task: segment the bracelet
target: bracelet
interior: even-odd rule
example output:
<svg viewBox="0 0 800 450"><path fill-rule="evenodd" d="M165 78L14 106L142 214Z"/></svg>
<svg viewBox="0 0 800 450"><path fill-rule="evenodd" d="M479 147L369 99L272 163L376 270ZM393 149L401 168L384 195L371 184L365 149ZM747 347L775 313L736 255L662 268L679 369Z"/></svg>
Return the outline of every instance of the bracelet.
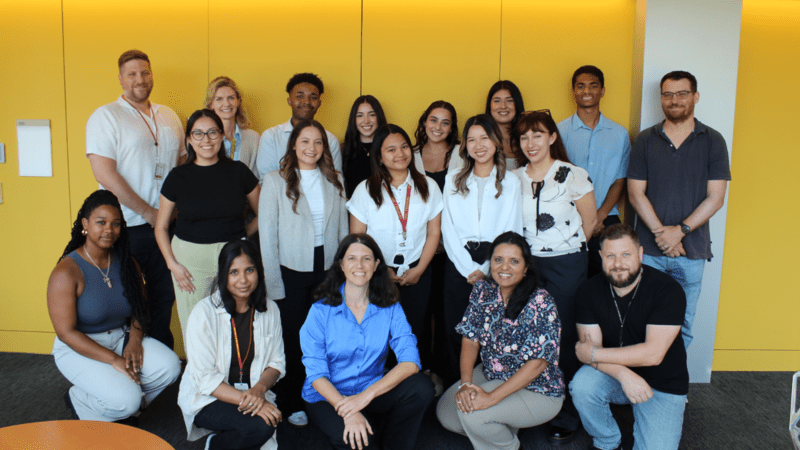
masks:
<svg viewBox="0 0 800 450"><path fill-rule="evenodd" d="M590 359L591 363L596 364L598 364L597 363L594 358L594 353L597 348L598 347L594 346L591 352Z"/></svg>
<svg viewBox="0 0 800 450"><path fill-rule="evenodd" d="M471 386L474 384L471 382L467 382L460 384L457 390L457 391L461 389L462 387L467 386Z"/></svg>

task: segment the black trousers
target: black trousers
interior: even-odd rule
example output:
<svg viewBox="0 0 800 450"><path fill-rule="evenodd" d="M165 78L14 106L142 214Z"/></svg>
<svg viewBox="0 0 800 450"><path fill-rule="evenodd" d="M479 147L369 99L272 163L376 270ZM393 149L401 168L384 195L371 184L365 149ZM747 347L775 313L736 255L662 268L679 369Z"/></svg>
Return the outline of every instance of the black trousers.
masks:
<svg viewBox="0 0 800 450"><path fill-rule="evenodd" d="M599 252L600 248L599 235L598 236L591 238L588 243L588 249L589 253L588 258L588 269L587 278L590 278L596 274L602 273L602 261ZM618 215L609 215L603 222L604 226L608 227L614 224L621 223Z"/></svg>
<svg viewBox="0 0 800 450"><path fill-rule="evenodd" d="M196 426L210 430L216 433L211 442L210 449L226 449L257 450L273 436L275 429L258 416L244 415L238 410L238 406L217 400L203 408L195 417L194 422Z"/></svg>
<svg viewBox="0 0 800 450"><path fill-rule="evenodd" d="M420 277L416 284L408 286L401 286L396 283L400 296L400 303L412 331L417 340L417 347L421 358L426 346L423 339L426 326L425 319L431 291L431 266L429 265ZM413 268L418 265L419 259L408 267ZM429 329L430 324L426 325ZM422 367L426 367L424 363Z"/></svg>
<svg viewBox="0 0 800 450"><path fill-rule="evenodd" d="M567 387L580 366L575 351L575 346L578 340L578 335L575 322L575 295L578 288L586 279L588 256L586 250L565 255L549 257L535 257L540 280L539 285L546 290L554 299L562 326L559 363ZM568 389L560 413L551 421L552 425L576 431L581 423Z"/></svg>
<svg viewBox="0 0 800 450"><path fill-rule="evenodd" d="M437 374L443 374L447 367L447 354L446 329L444 321L444 276L447 259L446 253L443 252L435 255L429 266L431 271L431 284L430 295L424 319L420 348L420 355L422 366Z"/></svg>
<svg viewBox="0 0 800 450"><path fill-rule="evenodd" d="M314 256L314 272L298 272L282 266L280 268L285 291L285 299L277 301L280 311L286 363L286 375L275 387L278 406L286 417L295 412L303 410L303 402L301 396L302 387L305 380L305 370L302 361L299 333L302 326L314 301L313 296L314 291L324 278L324 251L323 246L315 247Z"/></svg>
<svg viewBox="0 0 800 450"><path fill-rule="evenodd" d="M462 336L456 332L455 328L462 319L469 303L469 297L473 288L459 272L451 261L447 259L444 270L444 300L443 309L445 333L447 345L447 359L446 370L441 374L447 387L460 379L460 357Z"/></svg>
<svg viewBox="0 0 800 450"><path fill-rule="evenodd" d="M369 436L369 449L378 448L389 450L412 450L415 446L417 436L424 414L434 398L433 384L427 376L417 373L404 380L393 389L374 399L361 412L370 424L374 432L378 434L377 425L378 421L382 420L384 424L380 435ZM344 424L343 418L338 416L332 405L325 401L314 403L306 403L306 410L311 421L327 435L334 449L351 450L350 445L343 442ZM374 445L377 441L381 446Z"/></svg>
<svg viewBox="0 0 800 450"><path fill-rule="evenodd" d="M131 253L138 263L144 275L148 306L150 317L150 323L147 331L149 336L161 342L170 348L174 350L174 339L170 329L171 315L175 298L174 290L170 272L156 242L153 228L147 224L129 227L128 231Z"/></svg>

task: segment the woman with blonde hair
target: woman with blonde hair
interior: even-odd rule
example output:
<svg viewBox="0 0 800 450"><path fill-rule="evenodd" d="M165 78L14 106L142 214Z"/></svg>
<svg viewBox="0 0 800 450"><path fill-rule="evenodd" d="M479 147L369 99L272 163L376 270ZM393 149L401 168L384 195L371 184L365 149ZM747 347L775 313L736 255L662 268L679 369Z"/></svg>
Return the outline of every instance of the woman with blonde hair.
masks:
<svg viewBox="0 0 800 450"><path fill-rule="evenodd" d="M256 176L256 161L259 139L259 135L256 131L249 129L250 123L247 113L242 103L242 97L240 89L232 79L226 76L219 76L210 82L207 89L204 108L213 110L222 120L224 128L223 139L226 155L234 161L242 161Z"/></svg>

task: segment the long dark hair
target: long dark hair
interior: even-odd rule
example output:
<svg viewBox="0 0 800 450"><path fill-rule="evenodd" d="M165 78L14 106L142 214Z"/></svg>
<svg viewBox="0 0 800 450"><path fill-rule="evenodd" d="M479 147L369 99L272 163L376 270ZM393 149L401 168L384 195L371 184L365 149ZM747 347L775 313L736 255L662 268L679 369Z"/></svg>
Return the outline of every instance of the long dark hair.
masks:
<svg viewBox="0 0 800 450"><path fill-rule="evenodd" d="M420 117L415 134L416 146L421 154L425 145L428 141L426 129L426 123L433 110L439 108L447 110L451 116L451 128L446 140L448 150L445 157L444 165L447 169L453 148L459 143L458 138L459 133L458 128L458 123L456 111L452 104L443 100L439 100L432 103Z"/></svg>
<svg viewBox="0 0 800 450"><path fill-rule="evenodd" d="M96 208L106 205L113 207L118 211L121 222L120 233L111 250L120 264L120 272L123 289L123 294L133 309L133 316L142 328L145 333L150 321L141 273L130 251L130 245L126 222L118 199L112 192L100 189L94 192L88 196L79 210L71 231L71 238L64 251L59 261L72 252L85 244L87 238L82 233L82 219L89 219L90 215Z"/></svg>
<svg viewBox="0 0 800 450"><path fill-rule="evenodd" d="M463 159L464 163L460 171L454 179L455 193L460 193L465 196L469 191L466 183L474 168L475 160L468 154L467 141L469 130L472 126L479 126L484 129L491 141L496 146L496 150L493 159L496 170L496 176L495 185L497 192L495 198L499 198L502 193L502 181L505 177L506 165L501 134L499 126L490 114L479 114L468 119L463 130L462 144L459 151L459 155Z"/></svg>
<svg viewBox="0 0 800 450"><path fill-rule="evenodd" d="M368 192L378 208L382 206L383 198L381 190L384 186L392 198L394 197L391 187L392 177L387 168L382 163L382 154L381 149L383 143L388 136L392 134L400 134L411 149L410 139L407 133L399 126L392 124L387 124L377 129L373 141L370 153L372 172L367 181ZM415 190L419 193L425 203L429 196L427 180L425 175L420 173L416 168L414 161L415 156L412 149L408 169L415 186Z"/></svg>
<svg viewBox="0 0 800 450"><path fill-rule="evenodd" d="M531 112L525 114L515 126L515 138L518 144L521 136L529 131L535 131L556 135L556 139L550 147L550 157L555 160L571 163L564 144L556 124L550 114L543 112ZM519 167L524 167L529 161L522 151L517 152L516 159Z"/></svg>
<svg viewBox="0 0 800 450"><path fill-rule="evenodd" d="M538 281L538 275L535 266L535 262L528 244L524 237L513 231L508 231L498 236L492 243L488 251L491 260L495 250L499 245L504 244L513 245L520 248L524 262L527 268L526 272L522 280L514 289L509 298L505 313L505 317L511 320L515 320L518 316L536 290ZM497 283L492 277L491 270L486 280Z"/></svg>
<svg viewBox="0 0 800 450"><path fill-rule="evenodd" d="M267 310L266 299L266 291L264 271L260 254L255 244L247 240L242 240L238 239L226 243L221 250L218 260L218 273L214 283L219 290L222 304L226 311L233 316L236 312L236 307L235 300L228 289L228 273L234 259L242 255L246 255L255 267L258 275L258 285L251 295L248 301L248 305L259 312L264 312Z"/></svg>
<svg viewBox="0 0 800 450"><path fill-rule="evenodd" d="M286 152L282 158L280 164L280 174L286 181L286 194L289 199L293 201L292 209L294 213L297 213L297 205L300 195L299 186L300 182L298 170L298 163L297 154L294 148L303 129L310 127L316 128L320 133L323 145L323 153L321 157L317 162L317 166L326 180L337 188L342 197L344 189L337 176L327 138L327 134L324 128L318 121L311 119L307 119L299 122L295 125L289 139Z"/></svg>
<svg viewBox="0 0 800 450"><path fill-rule="evenodd" d="M387 124L386 116L380 103L373 95L364 95L358 97L352 105L347 125L344 142L342 150L343 170L345 172L348 166L355 158L361 146L360 134L356 126L356 117L360 105L367 103L373 108L377 118L376 129L381 127Z"/></svg>
<svg viewBox="0 0 800 450"><path fill-rule="evenodd" d="M511 123L511 130L513 131L514 127L524 111L525 111L523 99L519 88L514 83L509 80L500 80L493 84L489 91L486 102L485 113L491 115L491 105L492 97L499 91L505 89L509 91L514 102L515 110L515 115Z"/></svg>
<svg viewBox="0 0 800 450"><path fill-rule="evenodd" d="M369 302L379 307L388 307L400 301L399 292L395 284L389 277L388 267L379 247L372 237L364 233L346 235L340 244L334 256L333 263L326 273L324 280L314 292L314 300L324 300L322 303L333 306L339 306L343 300L341 292L341 286L347 280L341 267L345 254L351 245L358 243L367 246L372 252L375 259L379 260L379 265L369 281Z"/></svg>
<svg viewBox="0 0 800 450"><path fill-rule="evenodd" d="M188 119L185 133L186 139L187 160L186 160L185 164L190 164L195 162L197 157L196 153L192 146L191 142L195 142L191 136L195 122L203 117L207 117L213 120L218 128L220 133L220 148L217 154L220 160L224 160L228 159L226 154L225 147L222 142L224 131L224 127L223 123L217 114L212 109L201 109L194 112Z"/></svg>

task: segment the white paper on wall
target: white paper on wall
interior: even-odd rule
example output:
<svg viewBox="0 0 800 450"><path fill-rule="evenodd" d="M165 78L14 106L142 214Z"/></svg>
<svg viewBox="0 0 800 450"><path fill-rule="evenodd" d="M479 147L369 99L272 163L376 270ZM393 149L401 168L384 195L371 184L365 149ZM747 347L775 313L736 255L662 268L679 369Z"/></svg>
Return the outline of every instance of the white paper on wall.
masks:
<svg viewBox="0 0 800 450"><path fill-rule="evenodd" d="M39 120L17 120L17 136L19 168L19 176L53 177L51 137L50 123L49 119L41 119Z"/></svg>

